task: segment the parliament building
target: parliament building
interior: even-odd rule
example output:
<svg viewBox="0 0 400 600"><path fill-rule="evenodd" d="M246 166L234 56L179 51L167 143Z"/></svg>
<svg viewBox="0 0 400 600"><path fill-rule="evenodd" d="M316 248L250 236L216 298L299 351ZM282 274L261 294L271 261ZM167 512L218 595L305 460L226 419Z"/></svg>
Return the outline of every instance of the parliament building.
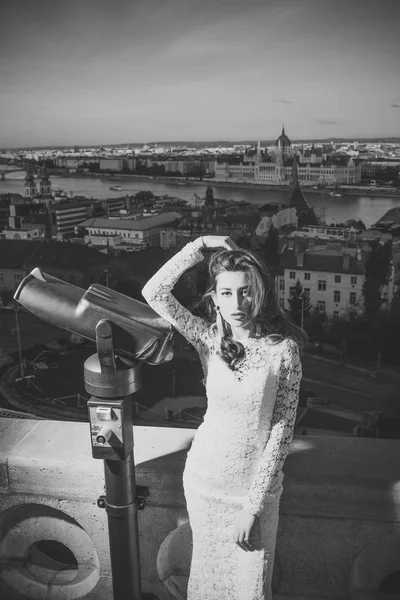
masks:
<svg viewBox="0 0 400 600"><path fill-rule="evenodd" d="M331 186L338 186L342 184L357 184L361 182L361 165L351 157L333 158L312 147L306 154L293 152L292 144L283 127L281 135L277 139L274 150L268 154L262 151L259 141L256 151L244 154L242 162L238 165L215 162L215 180L236 183L252 183L272 185L287 185L291 184L293 160L298 162L298 176L299 182L308 185Z"/></svg>

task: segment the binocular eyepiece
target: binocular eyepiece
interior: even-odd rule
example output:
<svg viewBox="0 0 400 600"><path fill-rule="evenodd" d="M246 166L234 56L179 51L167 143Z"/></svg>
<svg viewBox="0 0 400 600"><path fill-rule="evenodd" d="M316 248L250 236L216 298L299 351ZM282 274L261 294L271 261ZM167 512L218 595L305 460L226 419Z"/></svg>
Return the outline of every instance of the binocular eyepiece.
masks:
<svg viewBox="0 0 400 600"><path fill-rule="evenodd" d="M105 319L111 322L114 348L117 353L155 365L171 360L173 356L173 330L171 325L146 304L98 284L91 285L86 291L35 268L21 282L13 297L18 303L42 320L90 340L96 341L96 327L99 322Z"/></svg>

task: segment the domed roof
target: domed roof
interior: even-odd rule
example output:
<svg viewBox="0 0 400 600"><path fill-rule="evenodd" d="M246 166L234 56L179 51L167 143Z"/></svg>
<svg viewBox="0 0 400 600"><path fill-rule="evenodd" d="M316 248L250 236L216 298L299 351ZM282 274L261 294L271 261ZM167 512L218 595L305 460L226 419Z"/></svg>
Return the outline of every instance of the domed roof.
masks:
<svg viewBox="0 0 400 600"><path fill-rule="evenodd" d="M277 138L276 145L278 147L287 146L291 146L291 142L287 135L285 134L285 130L283 125L282 130L282 132L278 139Z"/></svg>

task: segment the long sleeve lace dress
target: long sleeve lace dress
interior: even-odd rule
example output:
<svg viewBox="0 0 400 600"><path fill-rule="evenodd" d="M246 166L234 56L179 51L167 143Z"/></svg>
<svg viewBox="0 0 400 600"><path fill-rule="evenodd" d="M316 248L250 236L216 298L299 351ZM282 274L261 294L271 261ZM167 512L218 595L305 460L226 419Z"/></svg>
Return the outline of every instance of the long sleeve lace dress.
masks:
<svg viewBox="0 0 400 600"><path fill-rule="evenodd" d="M183 249L169 260L148 282L141 292L152 308L175 327L197 350L203 367L208 405L204 420L199 427L187 456L183 477L184 491L193 539L192 559L188 587L187 600L272 600L271 586L283 477L282 468L292 440L302 371L297 343L291 339L272 343L267 337L244 340L245 353L236 370L232 371L218 356L219 338L213 335L207 322L193 315L177 301L171 293L172 288L183 272L203 259L203 254L189 242ZM239 514L243 509L257 516L249 540L255 551L244 552L233 540L233 529Z"/></svg>

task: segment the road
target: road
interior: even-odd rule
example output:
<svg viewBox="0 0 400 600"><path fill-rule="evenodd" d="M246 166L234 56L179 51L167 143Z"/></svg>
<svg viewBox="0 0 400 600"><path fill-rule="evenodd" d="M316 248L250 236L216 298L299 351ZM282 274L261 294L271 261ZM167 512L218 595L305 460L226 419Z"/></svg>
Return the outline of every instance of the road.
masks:
<svg viewBox="0 0 400 600"><path fill-rule="evenodd" d="M336 406L358 411L380 411L384 414L393 415L400 411L400 375L396 378L394 374L391 378L382 376L376 379L364 372L358 372L345 366L341 366L332 361L326 361L316 358L309 354L303 354L303 385L318 397L326 399Z"/></svg>
<svg viewBox="0 0 400 600"><path fill-rule="evenodd" d="M328 361L312 355L305 352L302 359L303 369L303 381L302 386L313 393L316 397L325 399L332 405L341 408L359 412L370 411L380 411L385 415L390 416L400 412L400 374L383 375L375 379L366 372L360 372L332 361ZM47 343L63 337L67 338L67 333L40 320L36 317L28 313L20 312L19 317L21 344L24 349L40 343ZM7 352L14 352L18 350L18 343L15 331L15 315L13 311L0 311L0 348L3 354ZM177 394L186 396L197 396L201 392L188 381ZM161 385L165 385L169 379L168 372L163 379L160 374L168 368L159 368ZM188 371L180 365L177 374L180 383L184 372ZM148 405L148 396L143 389L143 397L140 403ZM182 348L183 358L188 359L188 348ZM202 374L200 369L195 378L200 381ZM69 375L69 386L74 378ZM81 375L78 368L79 382L81 383ZM167 396L172 392L168 389Z"/></svg>
<svg viewBox="0 0 400 600"><path fill-rule="evenodd" d="M67 333L58 328L48 324L29 313L19 312L18 317L20 329L21 348L27 348L37 344L50 342L59 338L67 338ZM0 313L0 346L3 354L18 351L18 342L16 332L16 325L15 312L12 310L7 311L3 310Z"/></svg>

